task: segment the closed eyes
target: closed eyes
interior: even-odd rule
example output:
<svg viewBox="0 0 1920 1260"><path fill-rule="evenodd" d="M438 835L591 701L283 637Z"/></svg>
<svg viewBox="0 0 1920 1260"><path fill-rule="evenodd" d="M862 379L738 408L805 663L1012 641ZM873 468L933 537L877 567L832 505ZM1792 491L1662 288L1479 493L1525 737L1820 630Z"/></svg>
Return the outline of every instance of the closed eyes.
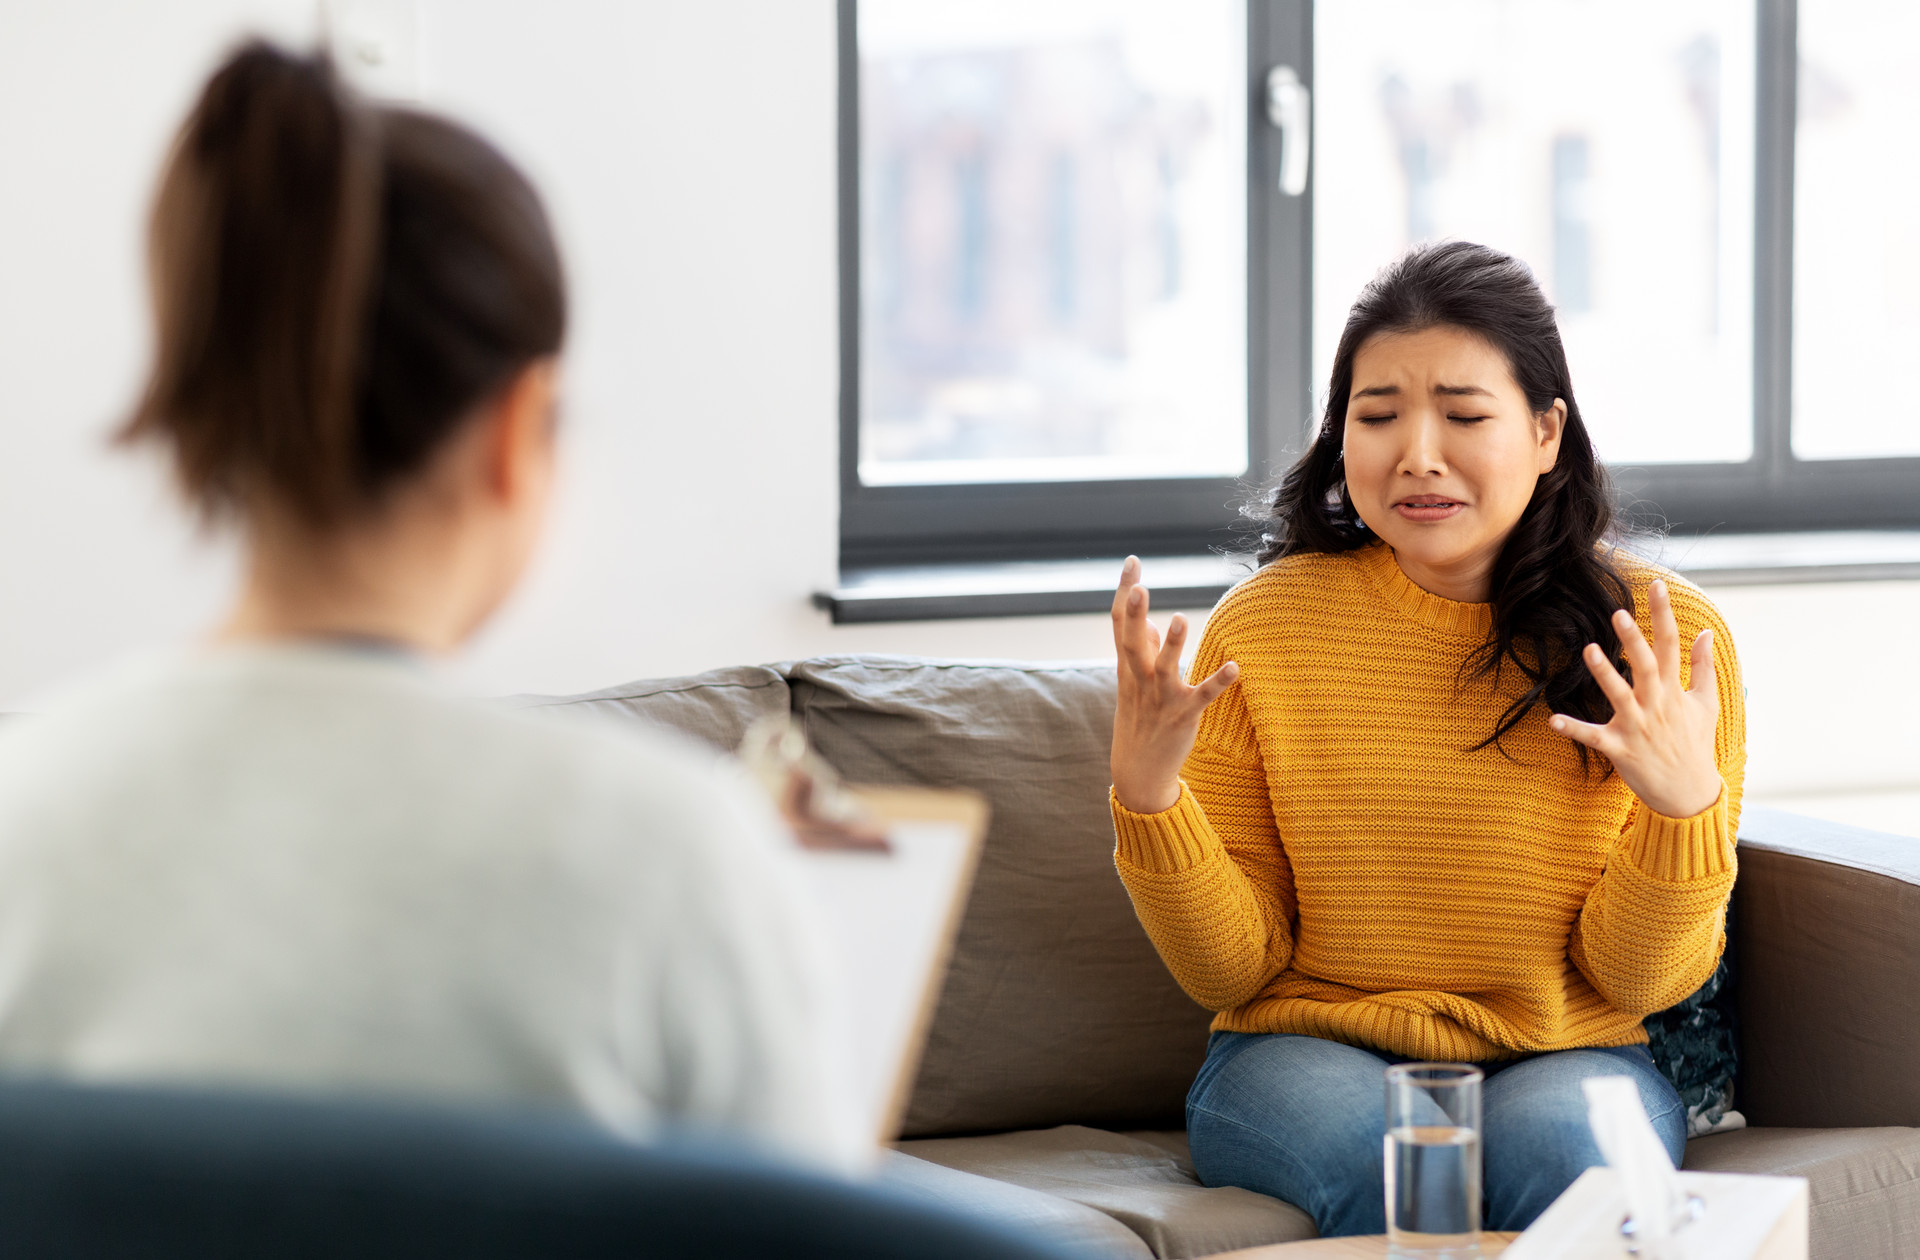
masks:
<svg viewBox="0 0 1920 1260"><path fill-rule="evenodd" d="M1390 413L1381 415L1361 415L1354 418L1357 423L1369 426L1376 426L1397 419L1397 414ZM1448 420L1463 424L1472 424L1491 419L1491 415L1479 414L1467 415L1449 414Z"/></svg>

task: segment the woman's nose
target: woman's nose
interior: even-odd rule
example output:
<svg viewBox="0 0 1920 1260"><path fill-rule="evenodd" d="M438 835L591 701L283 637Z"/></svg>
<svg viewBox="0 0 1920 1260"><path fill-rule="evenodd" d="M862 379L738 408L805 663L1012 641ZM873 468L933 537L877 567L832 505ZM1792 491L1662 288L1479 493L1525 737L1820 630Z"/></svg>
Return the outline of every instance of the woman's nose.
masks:
<svg viewBox="0 0 1920 1260"><path fill-rule="evenodd" d="M1419 417L1411 424L1403 426L1404 440L1397 469L1399 473L1416 476L1444 473L1445 466L1440 429L1430 417Z"/></svg>

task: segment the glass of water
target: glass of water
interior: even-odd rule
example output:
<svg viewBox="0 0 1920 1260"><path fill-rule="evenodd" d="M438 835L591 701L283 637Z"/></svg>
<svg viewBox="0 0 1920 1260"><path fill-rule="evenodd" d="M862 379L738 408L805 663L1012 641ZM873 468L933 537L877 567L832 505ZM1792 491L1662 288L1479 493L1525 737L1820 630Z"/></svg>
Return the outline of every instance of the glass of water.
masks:
<svg viewBox="0 0 1920 1260"><path fill-rule="evenodd" d="M1386 1069L1385 1196L1390 1255L1408 1260L1458 1260L1479 1256L1482 1168L1481 1141L1481 1070L1467 1064L1407 1063Z"/></svg>

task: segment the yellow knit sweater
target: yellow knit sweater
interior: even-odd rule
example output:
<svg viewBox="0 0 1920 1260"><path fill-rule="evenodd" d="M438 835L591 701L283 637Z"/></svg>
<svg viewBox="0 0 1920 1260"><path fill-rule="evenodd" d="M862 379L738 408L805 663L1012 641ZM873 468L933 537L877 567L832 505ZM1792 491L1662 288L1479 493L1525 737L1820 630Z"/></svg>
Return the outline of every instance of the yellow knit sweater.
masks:
<svg viewBox="0 0 1920 1260"><path fill-rule="evenodd" d="M1538 705L1498 748L1471 751L1522 687L1511 666L1497 688L1489 678L1462 683L1461 664L1490 631L1491 606L1448 602L1411 584L1383 543L1354 552L1295 556L1268 566L1230 592L1212 614L1191 669L1195 679L1234 659L1241 678L1206 711L1178 804L1161 814L1139 815L1113 802L1118 868L1145 928L1182 988L1217 1015L1215 1030L1301 1033L1429 1060L1480 1061L1536 1051L1645 1042L1641 1019L1688 996L1710 976L1722 949L1744 763L1744 698L1731 636L1698 588L1656 567L1622 557L1643 631L1649 631L1647 585L1665 577L1684 644L1711 626L1720 705L1716 753L1725 787L1717 804L1692 819L1668 819L1642 806L1617 775L1583 774L1573 743L1550 731Z"/></svg>

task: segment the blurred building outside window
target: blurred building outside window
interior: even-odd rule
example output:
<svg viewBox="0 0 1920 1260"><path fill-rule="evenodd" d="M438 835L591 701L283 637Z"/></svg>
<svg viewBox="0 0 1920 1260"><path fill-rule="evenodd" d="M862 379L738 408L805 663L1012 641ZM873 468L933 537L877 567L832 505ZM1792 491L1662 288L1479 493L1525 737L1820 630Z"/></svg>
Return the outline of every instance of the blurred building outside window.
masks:
<svg viewBox="0 0 1920 1260"><path fill-rule="evenodd" d="M1920 44L1920 5L1879 0L1819 0L1800 5L1798 20L1799 66L1795 165L1794 258L1793 453L1802 460L1920 456L1920 425L1911 408L1884 396L1920 371L1920 167L1912 158L1920 122L1920 77L1913 72L1912 50Z"/></svg>
<svg viewBox="0 0 1920 1260"><path fill-rule="evenodd" d="M1315 7L1315 72L1314 381L1322 393L1347 310L1370 275L1415 242L1454 237L1489 244L1527 261L1558 310L1579 404L1603 459L1627 463L1741 461L1752 453L1752 368L1755 12L1751 0L1670 0L1617 4L1570 0L1340 0Z"/></svg>
<svg viewBox="0 0 1920 1260"><path fill-rule="evenodd" d="M966 0L861 0L859 7L861 317L859 475L865 485L1239 476L1247 472L1246 17L1241 0Z"/></svg>
<svg viewBox="0 0 1920 1260"><path fill-rule="evenodd" d="M1690 530L1920 524L1920 430L1900 407L1859 397L1901 376L1920 348L1920 168L1905 158L1920 111L1920 82L1903 60L1920 38L1920 7L1873 0L1127 0L842 0L857 17L857 412L849 410L849 495L979 487L970 529L1018 499L1084 482L1066 517L1100 495L1185 480L1208 520L1231 521L1231 480L1249 488L1274 474L1322 414L1332 355L1351 302L1381 267L1421 240L1483 241L1525 260L1557 309L1581 409L1603 459L1620 468L1629 500ZM1275 136L1260 101L1266 70L1295 57L1312 92L1311 189L1287 227L1266 227L1288 198L1271 188Z"/></svg>

